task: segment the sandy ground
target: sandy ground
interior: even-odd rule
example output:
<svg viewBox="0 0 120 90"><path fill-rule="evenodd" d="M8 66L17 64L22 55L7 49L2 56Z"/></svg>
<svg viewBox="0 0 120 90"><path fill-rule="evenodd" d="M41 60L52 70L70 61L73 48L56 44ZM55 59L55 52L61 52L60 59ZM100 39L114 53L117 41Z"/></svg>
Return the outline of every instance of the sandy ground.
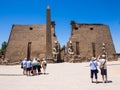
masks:
<svg viewBox="0 0 120 90"><path fill-rule="evenodd" d="M91 83L90 79L90 75L89 64L88 62L84 63L64 63L52 64L48 64L47 71L48 74L46 75L28 76L22 75L22 70L20 67L20 65L11 66L7 66L1 65L0 68L0 90L120 90L120 61L113 61L107 63L108 65L108 77L109 83L101 83L95 84L97 83ZM100 81L102 81L100 73L98 74L99 80Z"/></svg>

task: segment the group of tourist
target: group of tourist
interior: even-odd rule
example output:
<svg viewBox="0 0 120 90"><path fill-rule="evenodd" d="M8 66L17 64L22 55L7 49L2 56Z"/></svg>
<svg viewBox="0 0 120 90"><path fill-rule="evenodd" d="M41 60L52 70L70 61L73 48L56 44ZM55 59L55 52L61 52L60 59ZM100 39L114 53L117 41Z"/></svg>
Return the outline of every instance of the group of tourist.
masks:
<svg viewBox="0 0 120 90"><path fill-rule="evenodd" d="M23 74L28 76L32 75L35 76L33 75L38 75L42 74L41 69L43 69L43 73L46 74L46 71L47 63L44 57L41 61L39 58L35 58L32 60L25 58L21 63L21 67L23 70Z"/></svg>
<svg viewBox="0 0 120 90"><path fill-rule="evenodd" d="M89 64L90 68L90 72L91 82L93 83L95 83L93 82L98 83L98 74L97 76L98 72L99 74L98 65L101 73L101 74L103 82L103 83L107 83L107 64L106 66L107 60L106 55L102 54L104 55L99 56L97 59L94 57L92 57ZM34 58L32 61L26 58L21 62L21 67L23 70L23 74L28 76L33 75L38 75L42 74L41 69L43 69L43 73L46 74L46 71L47 63L44 57L41 61L39 58ZM96 81L93 81L93 78L94 76Z"/></svg>
<svg viewBox="0 0 120 90"><path fill-rule="evenodd" d="M95 81L96 79L95 83L98 83L98 75L96 75L100 72L99 71L97 67L99 66L100 71L102 78L103 81L101 82L105 83L109 82L107 80L107 64L106 66L107 60L106 55L102 54L104 55L99 56L97 59L94 57L91 58L89 66L90 66L90 72L91 82L94 83L93 78L95 75Z"/></svg>

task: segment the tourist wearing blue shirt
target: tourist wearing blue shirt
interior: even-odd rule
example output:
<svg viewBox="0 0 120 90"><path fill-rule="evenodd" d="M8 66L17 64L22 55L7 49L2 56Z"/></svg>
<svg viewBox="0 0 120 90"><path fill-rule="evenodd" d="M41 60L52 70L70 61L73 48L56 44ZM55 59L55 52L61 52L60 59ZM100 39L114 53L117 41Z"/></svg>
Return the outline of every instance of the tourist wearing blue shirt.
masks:
<svg viewBox="0 0 120 90"><path fill-rule="evenodd" d="M98 83L97 78L98 78L97 74L98 72L97 68L98 64L96 60L96 58L92 57L90 61L90 65L89 63L90 68L90 72L91 74L90 75L92 84L94 82L93 79L93 78L95 75L96 83Z"/></svg>

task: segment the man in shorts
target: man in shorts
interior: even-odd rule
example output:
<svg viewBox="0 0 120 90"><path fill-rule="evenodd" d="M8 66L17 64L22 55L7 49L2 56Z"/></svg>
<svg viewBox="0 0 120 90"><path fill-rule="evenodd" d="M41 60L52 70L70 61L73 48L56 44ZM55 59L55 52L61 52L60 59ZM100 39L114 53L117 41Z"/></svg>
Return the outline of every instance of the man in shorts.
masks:
<svg viewBox="0 0 120 90"><path fill-rule="evenodd" d="M103 68L99 70L101 70L102 79L104 83L107 83L107 63L106 65L107 62L106 55L102 54L104 55L101 55L101 57L99 59L100 66L103 65Z"/></svg>
<svg viewBox="0 0 120 90"><path fill-rule="evenodd" d="M23 75L26 75L26 68L27 58L25 58L21 63L21 67L23 70Z"/></svg>
<svg viewBox="0 0 120 90"><path fill-rule="evenodd" d="M30 73L31 69L31 65L32 67L31 60L28 59L26 64L27 72L27 76L30 76L31 71Z"/></svg>

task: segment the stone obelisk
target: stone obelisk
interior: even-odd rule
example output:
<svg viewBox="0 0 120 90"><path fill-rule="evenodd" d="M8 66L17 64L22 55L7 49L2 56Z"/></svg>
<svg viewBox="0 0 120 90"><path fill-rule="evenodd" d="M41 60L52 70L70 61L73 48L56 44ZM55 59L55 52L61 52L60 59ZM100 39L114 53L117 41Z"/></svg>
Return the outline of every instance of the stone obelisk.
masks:
<svg viewBox="0 0 120 90"><path fill-rule="evenodd" d="M46 18L46 58L48 59L52 59L52 44L51 31L51 20L50 11L50 7L48 5L47 10L46 15L47 13Z"/></svg>

